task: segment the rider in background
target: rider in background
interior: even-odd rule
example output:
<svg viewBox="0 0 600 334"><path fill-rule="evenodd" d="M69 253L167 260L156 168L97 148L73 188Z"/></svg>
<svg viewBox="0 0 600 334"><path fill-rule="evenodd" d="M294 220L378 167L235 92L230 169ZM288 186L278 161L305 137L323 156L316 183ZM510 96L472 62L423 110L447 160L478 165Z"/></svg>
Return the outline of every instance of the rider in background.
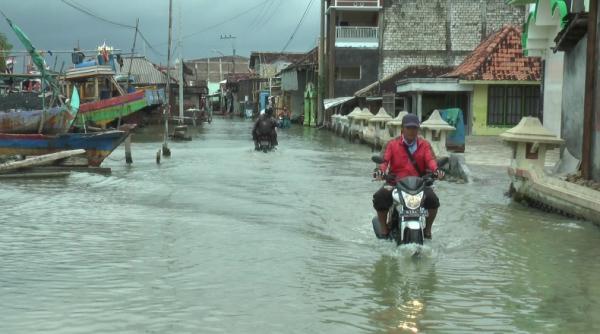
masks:
<svg viewBox="0 0 600 334"><path fill-rule="evenodd" d="M255 145L255 149L259 149L259 138L262 136L269 136L269 138L273 147L278 145L276 128L277 126L277 122L273 115L273 109L271 103L264 112L260 114L258 118L253 127L252 134L253 140Z"/></svg>

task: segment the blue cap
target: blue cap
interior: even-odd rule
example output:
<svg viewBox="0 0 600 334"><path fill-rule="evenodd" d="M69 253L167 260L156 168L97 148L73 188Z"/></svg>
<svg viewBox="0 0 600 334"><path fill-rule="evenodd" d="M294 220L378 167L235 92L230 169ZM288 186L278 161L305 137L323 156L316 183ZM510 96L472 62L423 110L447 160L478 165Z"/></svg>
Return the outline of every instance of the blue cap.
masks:
<svg viewBox="0 0 600 334"><path fill-rule="evenodd" d="M405 127L415 127L419 128L420 126L420 121L417 115L413 114L408 114L404 116L402 120L402 126Z"/></svg>

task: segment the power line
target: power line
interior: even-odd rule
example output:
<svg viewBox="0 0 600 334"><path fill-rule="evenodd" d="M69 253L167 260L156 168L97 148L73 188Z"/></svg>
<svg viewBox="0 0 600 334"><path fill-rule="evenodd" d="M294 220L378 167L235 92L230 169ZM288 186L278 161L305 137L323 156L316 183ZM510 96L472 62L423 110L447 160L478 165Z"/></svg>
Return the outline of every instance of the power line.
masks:
<svg viewBox="0 0 600 334"><path fill-rule="evenodd" d="M265 4L261 11L260 10L254 19L248 26L250 29L254 29L258 27L260 22L263 18L268 10L270 10L274 0L271 0L266 3Z"/></svg>
<svg viewBox="0 0 600 334"><path fill-rule="evenodd" d="M199 31L183 36L182 39L186 39L203 33L223 25L229 23L234 20L247 14L255 10L268 2L273 1L271 0L265 0L252 7L251 7L245 11L231 17L223 21L206 27ZM166 44L167 43L161 43L154 46L158 46Z"/></svg>
<svg viewBox="0 0 600 334"><path fill-rule="evenodd" d="M65 0L61 0L62 2L72 8L84 13L97 19L105 22L111 24L125 28L135 29L135 26L128 25L113 21L99 16L73 3L69 2Z"/></svg>
<svg viewBox="0 0 600 334"><path fill-rule="evenodd" d="M281 52L284 52L292 41L294 39L295 35L299 29L303 22L308 12L314 1L315 0L310 0L301 18L296 27L291 35L289 39L283 48Z"/></svg>
<svg viewBox="0 0 600 334"><path fill-rule="evenodd" d="M66 0L60 0L65 4L70 7L87 15L95 18L101 21L120 27L130 29L137 29L135 26L125 24L110 20L100 16L85 8L80 5L70 2ZM154 48L138 28L137 31L140 37L147 45L150 49L152 51L158 55L164 58L164 55Z"/></svg>
<svg viewBox="0 0 600 334"><path fill-rule="evenodd" d="M282 4L282 0L278 0L278 2L275 8L269 17L265 20L264 25L265 25L270 21L281 6Z"/></svg>

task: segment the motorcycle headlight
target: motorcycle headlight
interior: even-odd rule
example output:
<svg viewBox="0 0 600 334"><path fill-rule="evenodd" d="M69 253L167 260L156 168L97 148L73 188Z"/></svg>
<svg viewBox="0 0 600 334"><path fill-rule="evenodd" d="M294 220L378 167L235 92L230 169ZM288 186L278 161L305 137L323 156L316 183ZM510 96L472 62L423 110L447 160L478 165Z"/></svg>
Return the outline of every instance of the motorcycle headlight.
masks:
<svg viewBox="0 0 600 334"><path fill-rule="evenodd" d="M403 192L402 191L402 196L404 203L409 209L413 209L414 210L419 208L421 204L423 197L423 192L418 193L420 194L413 195Z"/></svg>

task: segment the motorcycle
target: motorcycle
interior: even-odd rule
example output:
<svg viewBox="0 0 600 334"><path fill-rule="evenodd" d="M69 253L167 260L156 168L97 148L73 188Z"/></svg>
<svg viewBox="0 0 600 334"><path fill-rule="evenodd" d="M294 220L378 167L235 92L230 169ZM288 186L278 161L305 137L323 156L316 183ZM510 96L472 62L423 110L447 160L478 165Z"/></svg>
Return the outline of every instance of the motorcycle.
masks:
<svg viewBox="0 0 600 334"><path fill-rule="evenodd" d="M428 212L423 206L425 199L424 188L432 186L436 177L434 174L430 173L422 177L418 177L410 176L397 180L394 174L388 174L384 176L387 187L392 187L393 206L390 209L391 220L390 233L386 236L382 236L379 220L376 216L372 221L374 231L377 238L393 240L398 245L415 244L420 245L424 245L424 232ZM378 155L374 155L371 160L379 165L383 163L383 159ZM447 163L447 159L442 159L438 161L438 165L441 166Z"/></svg>
<svg viewBox="0 0 600 334"><path fill-rule="evenodd" d="M255 145L255 150L260 151L266 153L275 149L275 147L270 137L266 135L262 135L257 138Z"/></svg>

